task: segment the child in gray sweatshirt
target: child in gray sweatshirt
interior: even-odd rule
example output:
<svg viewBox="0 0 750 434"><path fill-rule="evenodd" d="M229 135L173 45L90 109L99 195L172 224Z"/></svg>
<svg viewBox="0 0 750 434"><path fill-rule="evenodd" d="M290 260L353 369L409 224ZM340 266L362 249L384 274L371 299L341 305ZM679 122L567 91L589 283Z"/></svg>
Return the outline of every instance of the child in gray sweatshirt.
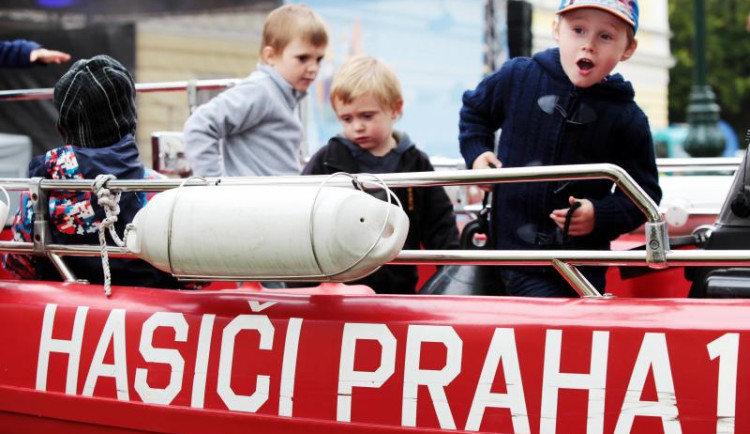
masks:
<svg viewBox="0 0 750 434"><path fill-rule="evenodd" d="M184 127L185 150L188 161L195 175L211 177L226 176L256 176L295 175L301 173L300 148L303 135L302 124L298 114L299 101L304 97L309 86L316 77L328 43L328 38L324 23L317 13L303 5L290 4L278 8L271 12L265 20L258 69L236 86L222 93L196 110L187 120Z"/></svg>

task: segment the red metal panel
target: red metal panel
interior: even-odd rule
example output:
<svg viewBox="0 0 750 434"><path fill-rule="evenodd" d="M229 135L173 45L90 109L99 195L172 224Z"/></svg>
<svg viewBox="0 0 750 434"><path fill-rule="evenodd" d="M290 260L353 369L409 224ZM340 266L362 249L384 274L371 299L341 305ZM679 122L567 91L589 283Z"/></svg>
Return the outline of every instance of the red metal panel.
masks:
<svg viewBox="0 0 750 434"><path fill-rule="evenodd" d="M683 433L716 432L717 411L735 423L735 432L750 432L749 397L750 301L733 300L543 299L514 298L288 294L252 291L168 291L117 287L107 299L99 286L0 281L0 416L9 422L39 416L56 420L62 425L77 422L126 430L204 432L208 430L274 432L386 431L414 426L418 430L449 428L502 432L538 431L548 422L559 432L614 431L618 423L632 432L663 432L664 428L678 426ZM81 349L78 369L67 368L77 347ZM205 361L205 383L194 374ZM516 406L516 425L509 409L511 400ZM149 395L163 404L142 404ZM80 340L74 337L78 317ZM637 415L627 417L629 405Z"/></svg>

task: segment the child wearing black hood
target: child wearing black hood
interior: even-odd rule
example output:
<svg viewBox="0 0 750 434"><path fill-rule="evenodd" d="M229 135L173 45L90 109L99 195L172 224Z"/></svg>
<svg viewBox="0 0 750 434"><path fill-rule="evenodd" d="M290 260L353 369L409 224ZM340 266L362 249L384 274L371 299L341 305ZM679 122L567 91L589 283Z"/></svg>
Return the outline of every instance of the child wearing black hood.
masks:
<svg viewBox="0 0 750 434"><path fill-rule="evenodd" d="M79 60L59 79L54 88L54 103L59 115L57 126L65 144L33 159L29 165L29 177L41 177L47 179L94 179L101 174L112 174L118 179L152 179L160 176L142 165L134 137L136 126L135 82L129 71L115 59L105 55L99 55L92 58ZM50 242L56 244L98 244L98 228L106 214L89 191L54 191L48 198ZM111 258L112 284L130 286L177 287L176 280L139 259ZM3 257L4 267L22 278L33 279L60 280L60 275L48 259L33 256L8 254ZM33 205L28 193L24 193L12 227L14 241L32 242L34 233L34 218ZM100 284L104 281L101 259L89 257L69 257L64 260L77 278ZM150 198L146 193L122 193L119 204L120 214L115 226L117 233L122 234L126 226Z"/></svg>
<svg viewBox="0 0 750 434"><path fill-rule="evenodd" d="M416 147L407 134L394 130L393 125L402 115L403 99L400 84L396 75L387 65L378 59L366 55L350 59L335 73L330 92L330 101L343 128L342 134L334 137L312 157L304 169L303 175L332 174L337 172L358 173L390 173L435 171L427 155ZM407 188L394 190L409 218L410 224L404 249L456 249L459 245L457 228L453 212L453 206L443 187ZM374 273L353 283L368 285L378 293L399 294L414 294L418 281L417 267L412 265L385 265Z"/></svg>

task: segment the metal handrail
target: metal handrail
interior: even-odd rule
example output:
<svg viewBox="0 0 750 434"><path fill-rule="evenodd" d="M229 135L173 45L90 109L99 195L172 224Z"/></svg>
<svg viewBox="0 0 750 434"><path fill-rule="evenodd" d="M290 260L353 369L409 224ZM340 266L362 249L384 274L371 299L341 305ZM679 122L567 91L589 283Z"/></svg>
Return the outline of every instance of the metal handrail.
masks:
<svg viewBox="0 0 750 434"><path fill-rule="evenodd" d="M709 172L732 172L736 171L742 161L742 157L713 157L709 158L657 158L656 160L658 173L684 173L688 172L692 173ZM465 163L463 159L457 158L436 157L431 159L431 163L436 170L455 170L465 169Z"/></svg>
<svg viewBox="0 0 750 434"><path fill-rule="evenodd" d="M136 92L141 93L183 91L190 89L203 90L223 90L237 84L241 79L205 79L207 80L186 81L164 82L146 83L136 84ZM37 88L35 89L5 90L0 92L0 101L15 101L38 100L51 99L53 95L53 88Z"/></svg>
<svg viewBox="0 0 750 434"><path fill-rule="evenodd" d="M612 181L630 197L651 223L663 222L663 217L657 205L633 179L625 170L613 164L595 164L547 166L456 171L450 172L444 171L379 174L388 187L440 186L517 182L537 182L563 180L608 179ZM209 185L318 185L328 176L322 175L309 176L245 177L206 178ZM125 192L130 191L163 191L178 187L185 181L181 179L137 180L116 180L108 181L108 188ZM44 190L90 190L94 181L81 179L49 180L40 181L40 187ZM0 184L8 190L17 191L28 190L29 180L21 178L0 178ZM351 185L351 180L332 179L326 185L346 186Z"/></svg>
<svg viewBox="0 0 750 434"><path fill-rule="evenodd" d="M521 265L529 266L552 265L553 260L560 260L574 266L610 266L643 267L649 265L645 250L480 250L402 250L391 263L405 265ZM667 260L670 266L748 266L750 262L750 250L675 250L666 252ZM76 257L98 255L101 247L94 245L75 245L49 244L46 248L46 252L62 256L72 256ZM0 252L11 253L34 253L33 242L0 241ZM128 258L136 258L134 254L124 247L106 246L109 257Z"/></svg>
<svg viewBox="0 0 750 434"><path fill-rule="evenodd" d="M669 247L666 223L657 205L633 179L620 167L610 164L594 164L590 165L541 166L537 167L490 169L465 171L449 171L381 174L381 180L390 187L434 186L513 182L529 182L552 181L566 179L578 180L585 179L608 179L614 182L636 205L646 215L646 263L653 268L667 268L667 254ZM206 180L205 184L217 186L248 185L301 185L316 186L325 181L327 185L338 186L350 186L352 181L348 179L331 179L327 176L247 177L211 178ZM91 190L94 180L47 180L36 178L30 180L14 179L0 179L0 185L11 190L22 190L33 187L42 192L61 189L66 190ZM162 180L110 180L106 186L113 191L135 191L139 190L160 191L181 186L185 180L166 179ZM81 246L72 246L57 253L63 255L83 251ZM588 290L583 291L587 296L597 292L588 283ZM563 267L557 267L564 275L572 273L565 272ZM580 277L572 276L575 281L580 281Z"/></svg>

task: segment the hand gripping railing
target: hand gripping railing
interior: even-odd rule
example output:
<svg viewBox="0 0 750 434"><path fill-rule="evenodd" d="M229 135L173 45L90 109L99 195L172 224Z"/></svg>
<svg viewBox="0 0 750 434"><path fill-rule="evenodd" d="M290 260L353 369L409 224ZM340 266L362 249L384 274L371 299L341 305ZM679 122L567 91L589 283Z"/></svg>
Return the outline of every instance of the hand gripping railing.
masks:
<svg viewBox="0 0 750 434"><path fill-rule="evenodd" d="M647 218L646 242L647 246L645 261L641 252L574 251L402 251L393 263L414 264L429 263L436 264L457 263L522 265L553 265L582 296L600 296L596 290L574 266L584 264L621 265L647 265L653 268L665 268L669 260L693 264L700 259L684 252L670 252L665 222L656 204L624 170L612 164L593 164L520 168L382 174L381 179L390 187L458 185L515 182L536 182L569 179L610 179L634 202ZM57 256L82 256L100 253L98 246L48 244L43 230L35 231L35 243L0 242L0 250L8 252L45 254L51 257L66 280L75 279ZM29 190L38 198L45 197L50 190L90 190L93 180L44 180L37 179L0 179L0 184L10 190ZM324 176L292 176L288 177L254 177L210 178L206 182L211 185L319 185ZM112 191L161 191L178 187L184 180L110 180L107 185ZM713 260L724 264L747 263L747 251L728 253ZM133 256L125 248L108 247L107 251L114 257ZM350 180L329 179L327 185L350 186ZM47 223L40 219L40 226ZM44 214L42 206L38 213ZM47 202L43 198L37 202Z"/></svg>

